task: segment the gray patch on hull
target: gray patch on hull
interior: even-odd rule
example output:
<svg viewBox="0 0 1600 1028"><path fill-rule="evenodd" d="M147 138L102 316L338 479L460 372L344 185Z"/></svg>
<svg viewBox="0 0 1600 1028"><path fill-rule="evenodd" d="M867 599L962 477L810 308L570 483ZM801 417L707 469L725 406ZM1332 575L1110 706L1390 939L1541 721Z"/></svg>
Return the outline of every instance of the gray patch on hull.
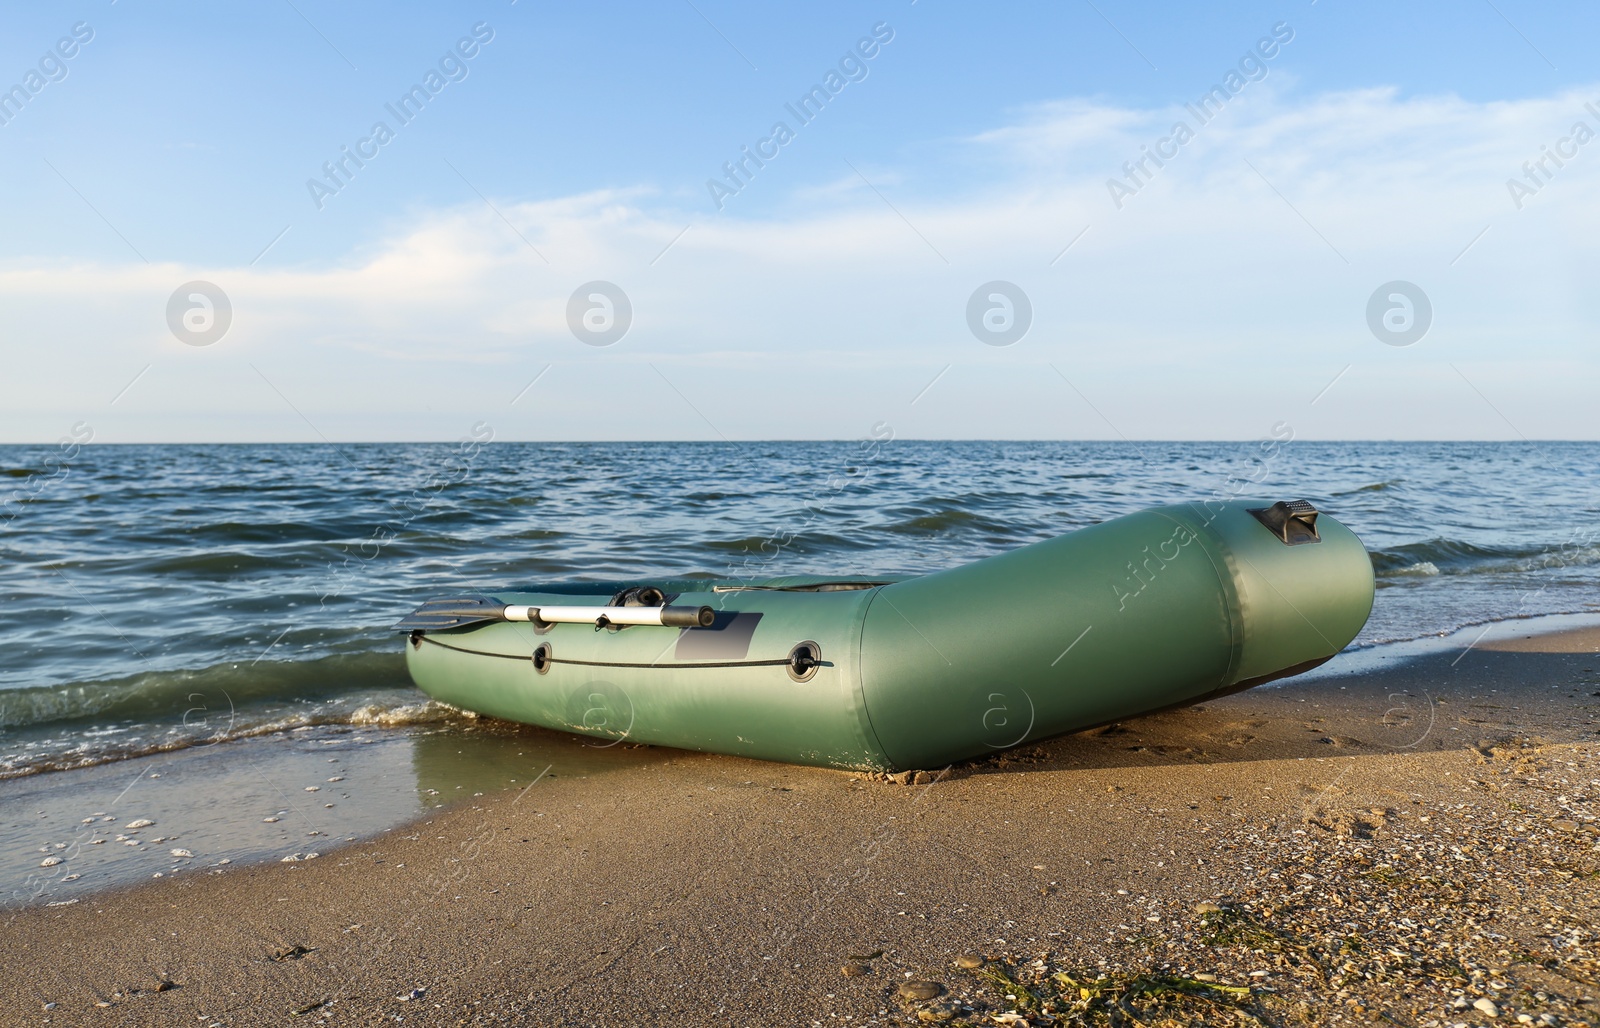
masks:
<svg viewBox="0 0 1600 1028"><path fill-rule="evenodd" d="M716 612L714 625L704 628L696 627L681 630L673 657L678 660L739 660L747 657L754 632L764 614L757 612L723 612Z"/></svg>

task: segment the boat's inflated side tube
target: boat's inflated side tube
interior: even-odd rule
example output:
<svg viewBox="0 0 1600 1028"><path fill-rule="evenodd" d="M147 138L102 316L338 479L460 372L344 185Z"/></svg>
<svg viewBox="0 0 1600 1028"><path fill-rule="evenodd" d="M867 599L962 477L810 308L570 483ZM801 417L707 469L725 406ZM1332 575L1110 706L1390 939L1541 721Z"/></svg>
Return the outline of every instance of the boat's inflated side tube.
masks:
<svg viewBox="0 0 1600 1028"><path fill-rule="evenodd" d="M1196 503L1146 511L965 566L882 587L865 615L861 650L863 694L871 726L889 764L903 768L925 768L1234 690L1311 668L1333 656L1355 637L1369 616L1375 588L1370 559L1356 535L1326 515L1309 514L1315 537L1288 541L1255 511L1273 511L1274 503Z"/></svg>
<svg viewBox="0 0 1600 1028"><path fill-rule="evenodd" d="M677 604L714 606L713 625L680 629L641 627L598 629L592 624L503 622L463 631L412 631L406 650L408 668L416 684L440 701L482 714L598 737L804 764L870 770L888 766L868 727L860 694L860 630L872 588L822 592L789 591L782 581L734 591L727 582L660 582ZM583 604L598 607L609 602L613 585L542 586L539 591L501 595L517 604Z"/></svg>
<svg viewBox="0 0 1600 1028"><path fill-rule="evenodd" d="M484 714L602 737L850 769L928 769L1027 742L1243 688L1313 667L1352 641L1371 610L1374 577L1366 551L1350 531L1304 502L1197 503L1146 511L951 570L902 581L776 579L758 583L662 582L649 585L648 604L697 611L694 625L609 625L587 612L626 604L637 584L574 584L426 606L406 622L408 668L419 687L445 702ZM578 624L504 620L511 613L542 608L579 613ZM712 624L704 624L702 606L713 607Z"/></svg>

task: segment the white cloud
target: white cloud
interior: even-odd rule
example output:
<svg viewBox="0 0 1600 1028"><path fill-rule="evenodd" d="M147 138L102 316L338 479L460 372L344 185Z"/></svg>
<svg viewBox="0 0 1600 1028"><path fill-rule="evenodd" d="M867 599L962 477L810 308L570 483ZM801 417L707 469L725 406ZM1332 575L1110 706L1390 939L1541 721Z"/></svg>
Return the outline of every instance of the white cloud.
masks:
<svg viewBox="0 0 1600 1028"><path fill-rule="evenodd" d="M742 436L851 435L893 408L908 434L1030 436L1113 434L1046 365L1053 361L1129 435L1202 438L1257 434L1291 407L1325 436L1504 436L1513 434L1449 366L1459 366L1527 436L1596 435L1575 391L1593 376L1595 209L1600 140L1585 146L1518 212L1504 183L1584 118L1600 87L1516 102L1475 103L1452 96L1404 97L1389 88L1301 97L1275 72L1202 127L1181 107L1143 111L1090 100L1060 100L956 145L949 159L984 172L935 191L938 167L871 173L892 207L851 177L804 187L804 216L762 219L679 209L647 189L460 207L423 213L405 230L322 266L213 269L55 262L0 267L0 292L16 344L3 390L0 437L50 439L82 412L96 409L117 438L303 438L306 425L245 366L253 362L328 436L417 438L504 404L543 364L557 362L548 393L509 414L507 433L578 438L710 435L705 422L646 365L653 362L725 434ZM175 284L198 276L218 282L234 301L235 325L223 342L200 351L172 340L162 314ZM1402 351L1378 344L1364 326L1365 300L1379 282L1414 280L1434 299L1436 326L1420 344ZM1014 280L1032 297L1036 322L1025 340L1004 350L978 344L964 325L965 299L981 281ZM623 342L604 350L577 343L565 326L566 297L587 279L616 281L633 298L635 325ZM1105 182L1186 117L1197 134L1117 210ZM1308 399L1345 364L1358 366L1312 410ZM108 398L146 363L155 367L113 410ZM959 367L911 408L908 400L947 363Z"/></svg>

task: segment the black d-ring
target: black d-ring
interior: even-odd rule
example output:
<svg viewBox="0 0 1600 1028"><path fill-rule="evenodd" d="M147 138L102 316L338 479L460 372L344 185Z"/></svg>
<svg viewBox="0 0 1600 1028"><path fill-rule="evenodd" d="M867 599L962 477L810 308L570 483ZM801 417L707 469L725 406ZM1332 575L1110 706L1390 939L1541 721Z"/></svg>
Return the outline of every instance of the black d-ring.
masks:
<svg viewBox="0 0 1600 1028"><path fill-rule="evenodd" d="M553 650L549 642L540 644L531 655L531 659L536 672L542 675L548 672L553 661Z"/></svg>
<svg viewBox="0 0 1600 1028"><path fill-rule="evenodd" d="M796 682L805 682L814 677L822 659L822 652L819 644L808 640L797 644L789 653L786 668L789 677Z"/></svg>

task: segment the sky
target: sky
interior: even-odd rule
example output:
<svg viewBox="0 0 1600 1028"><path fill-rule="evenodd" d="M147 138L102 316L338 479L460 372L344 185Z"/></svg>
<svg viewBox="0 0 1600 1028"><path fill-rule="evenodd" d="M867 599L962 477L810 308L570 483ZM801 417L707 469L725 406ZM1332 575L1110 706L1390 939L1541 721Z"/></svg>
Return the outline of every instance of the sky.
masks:
<svg viewBox="0 0 1600 1028"><path fill-rule="evenodd" d="M1225 7L1109 0L957 5L949 0L761 5L708 0L558 5L527 0L433 4L263 0L250 4L97 2L13 5L0 46L0 258L0 441L192 442L507 439L809 439L896 438L1249 439L1597 439L1599 76L1593 53L1600 8L1570 3L1239 2Z"/></svg>

